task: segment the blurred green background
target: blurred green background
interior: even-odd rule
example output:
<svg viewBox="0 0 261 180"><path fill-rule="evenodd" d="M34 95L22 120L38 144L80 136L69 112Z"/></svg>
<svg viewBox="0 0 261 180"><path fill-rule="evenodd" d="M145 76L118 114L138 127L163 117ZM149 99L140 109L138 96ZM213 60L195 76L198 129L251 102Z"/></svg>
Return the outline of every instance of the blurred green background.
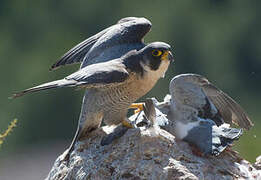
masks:
<svg viewBox="0 0 261 180"><path fill-rule="evenodd" d="M153 24L152 30L145 38L145 42L163 41L172 45L176 62L171 65L165 79L160 81L146 97L157 97L160 101L168 91L168 84L171 78L178 74L190 72L202 74L240 103L248 113L255 125L250 131L245 133L236 144L234 149L238 150L243 157L253 162L257 156L261 154L261 113L260 109L261 73L261 1L255 0L250 1L240 0L223 0L179 1L175 0L169 1L142 1L138 0L126 1L95 1L47 0L43 1L25 0L0 0L0 79L1 83L0 94L0 132L4 131L12 119L19 118L18 126L6 140L1 149L0 156L10 156L20 149L28 146L32 147L62 140L69 142L63 146L68 147L76 129L83 91L76 91L70 88L53 90L37 93L13 100L8 99L12 92L30 87L37 84L61 78L78 69L79 65L68 66L52 72L47 71L51 65L68 50L88 37L115 23L121 18L129 16L147 17Z"/></svg>

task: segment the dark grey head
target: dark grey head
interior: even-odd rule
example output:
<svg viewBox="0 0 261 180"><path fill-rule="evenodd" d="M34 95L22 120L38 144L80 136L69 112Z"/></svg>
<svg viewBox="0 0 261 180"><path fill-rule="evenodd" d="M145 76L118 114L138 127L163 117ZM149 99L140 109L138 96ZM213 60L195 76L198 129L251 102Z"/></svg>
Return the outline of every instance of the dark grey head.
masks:
<svg viewBox="0 0 261 180"><path fill-rule="evenodd" d="M138 55L139 53L142 57L142 64L149 67L152 70L157 70L163 61L174 61L173 55L172 54L170 50L171 48L171 46L166 43L162 42L154 42L149 44L142 49L138 51Z"/></svg>

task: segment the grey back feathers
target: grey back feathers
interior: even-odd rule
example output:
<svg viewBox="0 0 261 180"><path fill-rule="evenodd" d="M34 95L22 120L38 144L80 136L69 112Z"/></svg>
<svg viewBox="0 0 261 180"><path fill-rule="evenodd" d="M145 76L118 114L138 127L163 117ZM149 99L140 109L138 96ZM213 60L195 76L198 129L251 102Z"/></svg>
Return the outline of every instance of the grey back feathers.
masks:
<svg viewBox="0 0 261 180"><path fill-rule="evenodd" d="M203 107L206 103L206 97L212 105L213 104L218 111L225 122L231 124L235 124L239 126L248 130L248 129L254 125L248 117L246 113L232 98L209 82L207 79L202 76L195 74L182 74L173 78L170 83L170 92L173 96L174 100L176 100L184 104L190 105L196 107L194 106Z"/></svg>
<svg viewBox="0 0 261 180"><path fill-rule="evenodd" d="M56 63L52 65L51 70L52 70L64 65L82 62L81 68L82 67L99 62L103 62L112 59L118 58L127 52L133 49L137 49L138 50L144 47L143 38L150 30L151 26L151 22L144 18L130 17L119 20L117 24L111 26L80 43L74 47L70 50L64 55Z"/></svg>
<svg viewBox="0 0 261 180"><path fill-rule="evenodd" d="M66 77L65 79L70 80L74 80L78 82L82 85L93 84L94 86L97 84L106 84L119 82L123 82L128 76L128 72L126 68L124 64L123 65L121 59L116 59L108 62L93 64L86 67Z"/></svg>

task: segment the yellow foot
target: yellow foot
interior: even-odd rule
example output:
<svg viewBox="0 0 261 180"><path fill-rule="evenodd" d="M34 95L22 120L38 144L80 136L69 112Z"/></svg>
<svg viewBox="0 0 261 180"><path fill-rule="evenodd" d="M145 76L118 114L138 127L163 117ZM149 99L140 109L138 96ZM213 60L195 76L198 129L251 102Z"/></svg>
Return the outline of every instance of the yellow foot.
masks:
<svg viewBox="0 0 261 180"><path fill-rule="evenodd" d="M137 109L134 111L135 114L138 113L143 110L143 107L144 103L132 103L129 107L129 108L133 109Z"/></svg>
<svg viewBox="0 0 261 180"><path fill-rule="evenodd" d="M133 124L129 121L130 120L125 119L122 121L122 125L128 128L134 128Z"/></svg>

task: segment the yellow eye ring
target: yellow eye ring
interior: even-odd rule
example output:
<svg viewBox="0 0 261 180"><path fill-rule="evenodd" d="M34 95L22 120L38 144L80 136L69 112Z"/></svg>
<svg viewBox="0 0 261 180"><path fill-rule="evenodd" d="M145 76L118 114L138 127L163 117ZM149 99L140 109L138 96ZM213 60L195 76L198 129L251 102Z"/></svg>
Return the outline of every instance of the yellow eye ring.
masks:
<svg viewBox="0 0 261 180"><path fill-rule="evenodd" d="M159 56L163 53L161 52L163 51L157 50L156 49L152 51L152 55L155 56Z"/></svg>

